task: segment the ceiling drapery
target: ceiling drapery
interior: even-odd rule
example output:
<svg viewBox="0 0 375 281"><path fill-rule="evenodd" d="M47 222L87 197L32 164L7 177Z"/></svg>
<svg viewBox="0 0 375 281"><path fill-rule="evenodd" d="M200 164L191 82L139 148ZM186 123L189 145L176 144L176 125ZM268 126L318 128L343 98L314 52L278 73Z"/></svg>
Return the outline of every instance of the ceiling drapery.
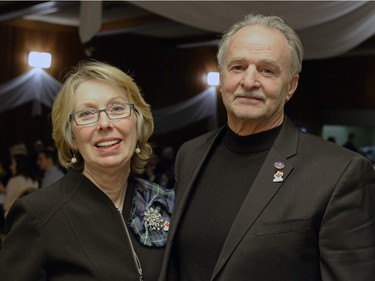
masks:
<svg viewBox="0 0 375 281"><path fill-rule="evenodd" d="M33 116L41 114L41 103L48 107L52 107L53 102L57 93L61 87L60 81L58 81L43 70L38 68L34 68L18 77L15 78L1 85L0 86L0 113L4 112L22 105L28 102L33 102L32 112L31 115Z"/></svg>
<svg viewBox="0 0 375 281"><path fill-rule="evenodd" d="M187 126L191 124L207 118L207 129L211 130L218 126L217 117L217 98L216 87L212 86L201 93L187 100L169 107L154 110L152 112L155 124L155 129L154 133L157 135L170 132Z"/></svg>
<svg viewBox="0 0 375 281"><path fill-rule="evenodd" d="M280 16L298 32L305 48L305 59L319 59L337 56L347 52L375 34L375 1L129 1L134 4L151 12L184 24L212 32L222 33L235 21L252 12Z"/></svg>
<svg viewBox="0 0 375 281"><path fill-rule="evenodd" d="M79 35L82 43L88 42L100 29L102 22L102 1L80 1L80 22Z"/></svg>

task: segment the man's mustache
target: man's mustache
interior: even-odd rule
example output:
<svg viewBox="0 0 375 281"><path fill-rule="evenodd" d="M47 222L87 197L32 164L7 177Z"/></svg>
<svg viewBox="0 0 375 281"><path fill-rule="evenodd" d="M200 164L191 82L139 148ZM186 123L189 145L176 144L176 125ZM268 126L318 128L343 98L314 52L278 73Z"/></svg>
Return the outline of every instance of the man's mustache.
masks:
<svg viewBox="0 0 375 281"><path fill-rule="evenodd" d="M260 100L265 101L266 99L265 95L262 92L258 91L253 91L247 92L241 91L239 92L235 92L233 98L234 96L234 100L235 99L239 97L251 98Z"/></svg>

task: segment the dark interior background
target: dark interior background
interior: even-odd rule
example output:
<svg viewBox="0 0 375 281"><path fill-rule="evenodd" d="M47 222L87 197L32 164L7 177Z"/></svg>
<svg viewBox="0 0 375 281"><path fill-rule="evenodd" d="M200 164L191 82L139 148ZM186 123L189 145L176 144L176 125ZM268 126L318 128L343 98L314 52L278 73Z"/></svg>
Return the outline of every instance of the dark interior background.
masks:
<svg viewBox="0 0 375 281"><path fill-rule="evenodd" d="M64 71L84 59L94 59L111 63L132 75L142 91L146 100L155 109L166 107L188 99L209 87L202 78L208 71L216 71L216 46L203 46L192 48L181 48L176 46L182 39L163 39L126 33L107 36L95 36L89 43L81 44L77 27L65 26L22 19L13 19L0 22L0 85L30 70L26 60L28 52L34 50L52 52L52 66L45 71L61 82ZM305 128L312 134L320 135L322 127L326 122L326 112L333 109L362 110L375 110L375 54L365 53L353 56L352 53L329 59L304 61L299 87L286 108L287 114L297 125ZM30 103L0 114L0 158L7 157L9 145L23 141L31 151L34 140L41 140L47 144L52 144L49 114L51 109L43 107L42 115L31 117L32 104ZM169 144L177 150L183 142L207 131L206 120L197 123L167 134L152 136L157 151ZM225 124L225 113L218 94L219 125ZM371 38L363 44L374 46L375 40ZM206 38L219 38L219 34L206 34Z"/></svg>

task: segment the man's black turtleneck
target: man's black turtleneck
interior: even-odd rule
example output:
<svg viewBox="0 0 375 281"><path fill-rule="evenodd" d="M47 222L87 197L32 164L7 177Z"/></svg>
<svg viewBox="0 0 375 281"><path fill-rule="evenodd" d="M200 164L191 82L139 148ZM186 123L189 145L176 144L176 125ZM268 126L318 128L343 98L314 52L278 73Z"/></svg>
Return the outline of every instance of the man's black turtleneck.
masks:
<svg viewBox="0 0 375 281"><path fill-rule="evenodd" d="M178 260L174 259L172 263L179 269L179 281L208 281L211 276L222 247L233 222L273 143L281 127L264 132L247 136L238 136L228 126L225 132L212 150L209 160L195 184L188 206L180 223L175 242Z"/></svg>

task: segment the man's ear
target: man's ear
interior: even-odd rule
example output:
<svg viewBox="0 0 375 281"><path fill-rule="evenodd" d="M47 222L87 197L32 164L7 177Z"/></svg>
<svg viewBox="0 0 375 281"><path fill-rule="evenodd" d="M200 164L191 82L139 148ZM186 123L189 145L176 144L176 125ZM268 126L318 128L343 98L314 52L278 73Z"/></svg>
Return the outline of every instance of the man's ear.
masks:
<svg viewBox="0 0 375 281"><path fill-rule="evenodd" d="M298 74L294 76L291 80L289 84L286 98L286 102L290 100L296 90L298 86L299 79L299 75Z"/></svg>

